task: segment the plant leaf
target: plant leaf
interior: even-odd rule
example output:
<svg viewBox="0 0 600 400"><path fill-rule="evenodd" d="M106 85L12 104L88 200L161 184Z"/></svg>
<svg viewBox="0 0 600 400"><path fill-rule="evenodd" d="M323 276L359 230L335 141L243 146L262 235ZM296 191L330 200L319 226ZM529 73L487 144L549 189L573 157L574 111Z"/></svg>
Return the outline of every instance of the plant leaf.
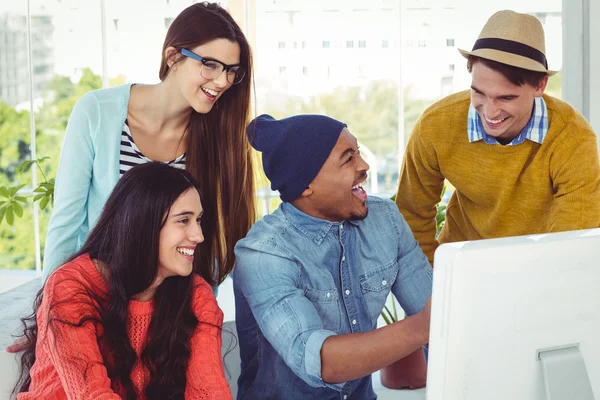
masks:
<svg viewBox="0 0 600 400"><path fill-rule="evenodd" d="M385 321L386 323L386 324L390 325L392 323L387 316L386 316L384 311L382 311L381 315Z"/></svg>
<svg viewBox="0 0 600 400"><path fill-rule="evenodd" d="M12 226L14 225L14 214L12 205L6 208L6 213L5 215L7 223Z"/></svg>
<svg viewBox="0 0 600 400"><path fill-rule="evenodd" d="M42 199L43 198L47 196L44 194L38 194L33 198L33 202L36 202Z"/></svg>
<svg viewBox="0 0 600 400"><path fill-rule="evenodd" d="M10 197L9 191L7 187L3 186L1 186L0 189L0 196L7 197L7 198Z"/></svg>
<svg viewBox="0 0 600 400"><path fill-rule="evenodd" d="M388 305L384 306L385 311L386 310L390 317L393 321L394 322L396 322L396 319L394 319L393 314L392 314L387 306Z"/></svg>
<svg viewBox="0 0 600 400"><path fill-rule="evenodd" d="M22 218L23 216L23 208L18 202L14 202L13 204L13 208L15 216L19 218Z"/></svg>
<svg viewBox="0 0 600 400"><path fill-rule="evenodd" d="M2 207L4 208L0 208L0 224L1 224L4 218L5 214L6 208Z"/></svg>
<svg viewBox="0 0 600 400"><path fill-rule="evenodd" d="M41 210L44 210L48 204L50 197L46 196L41 200L39 205Z"/></svg>
<svg viewBox="0 0 600 400"><path fill-rule="evenodd" d="M28 160L23 162L17 167L16 172L17 173L23 173L28 172L31 168L31 166L36 162L33 160Z"/></svg>
<svg viewBox="0 0 600 400"><path fill-rule="evenodd" d="M22 189L25 185L18 185L20 186L13 187L9 189L9 191L10 197L15 196L18 192L18 191Z"/></svg>
<svg viewBox="0 0 600 400"><path fill-rule="evenodd" d="M20 202L24 204L28 203L27 202L27 198L23 196L15 196L14 199L15 201Z"/></svg>

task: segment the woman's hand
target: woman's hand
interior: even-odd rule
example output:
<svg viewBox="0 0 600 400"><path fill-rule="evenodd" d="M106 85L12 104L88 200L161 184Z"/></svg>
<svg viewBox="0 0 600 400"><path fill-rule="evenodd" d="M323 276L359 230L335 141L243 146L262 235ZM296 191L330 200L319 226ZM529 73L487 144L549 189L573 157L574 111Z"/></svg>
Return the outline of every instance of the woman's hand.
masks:
<svg viewBox="0 0 600 400"><path fill-rule="evenodd" d="M13 343L6 348L7 353L17 353L24 350L26 348L28 340L24 337L21 337L16 339Z"/></svg>

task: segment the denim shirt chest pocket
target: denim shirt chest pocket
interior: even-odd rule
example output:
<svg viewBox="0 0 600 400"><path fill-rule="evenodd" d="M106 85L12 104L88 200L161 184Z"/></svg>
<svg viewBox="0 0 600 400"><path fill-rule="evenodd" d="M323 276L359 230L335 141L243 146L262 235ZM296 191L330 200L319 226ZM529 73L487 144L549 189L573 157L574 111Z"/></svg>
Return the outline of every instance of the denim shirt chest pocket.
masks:
<svg viewBox="0 0 600 400"><path fill-rule="evenodd" d="M312 303L321 318L324 329L338 333L340 332L341 316L339 302L339 297L337 289L333 288L326 290L309 287L305 289L305 295Z"/></svg>
<svg viewBox="0 0 600 400"><path fill-rule="evenodd" d="M388 295L391 290L392 286L396 280L398 273L398 264L397 260L395 260L389 264L379 268L374 269L359 276L362 294L370 314L370 318L378 318L386 302Z"/></svg>

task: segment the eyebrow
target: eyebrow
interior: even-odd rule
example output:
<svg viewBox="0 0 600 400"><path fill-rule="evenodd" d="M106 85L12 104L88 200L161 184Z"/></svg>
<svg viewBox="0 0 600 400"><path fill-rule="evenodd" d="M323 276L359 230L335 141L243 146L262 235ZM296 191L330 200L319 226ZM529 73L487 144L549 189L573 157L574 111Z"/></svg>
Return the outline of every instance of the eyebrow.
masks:
<svg viewBox="0 0 600 400"><path fill-rule="evenodd" d="M192 217L195 213L191 211L183 211L172 215L171 218L175 218L178 217L192 215ZM205 210L202 210L199 215L200 218L203 215L204 211Z"/></svg>
<svg viewBox="0 0 600 400"><path fill-rule="evenodd" d="M512 99L517 98L520 96L517 94L507 94L505 95L497 96L497 98L502 99ZM471 85L471 89L481 94L485 94L484 92L478 89L473 85Z"/></svg>
<svg viewBox="0 0 600 400"><path fill-rule="evenodd" d="M354 154L355 152L356 151L352 148L348 148L343 152L342 153L339 158L340 160L344 158L346 155L350 154Z"/></svg>
<svg viewBox="0 0 600 400"><path fill-rule="evenodd" d="M209 57L204 57L200 56L202 57L204 61L212 61L217 62L221 64L226 67L234 67L241 66L241 62L239 62L235 64L227 64L215 58Z"/></svg>

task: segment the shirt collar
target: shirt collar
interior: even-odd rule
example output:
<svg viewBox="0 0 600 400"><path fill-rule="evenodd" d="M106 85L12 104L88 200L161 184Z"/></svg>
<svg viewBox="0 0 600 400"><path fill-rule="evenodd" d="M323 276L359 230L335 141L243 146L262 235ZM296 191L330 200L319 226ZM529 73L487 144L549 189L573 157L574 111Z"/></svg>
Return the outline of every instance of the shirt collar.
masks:
<svg viewBox="0 0 600 400"><path fill-rule="evenodd" d="M302 233L313 241L319 246L327 234L332 228L336 228L341 225L345 226L349 223L353 225L357 225L361 222L357 220L350 220L339 222L333 222L319 218L314 217L307 214L297 208L288 202L282 202L281 207L282 211L288 221Z"/></svg>
<svg viewBox="0 0 600 400"><path fill-rule="evenodd" d="M515 145L523 143L526 139L537 143L541 144L546 136L549 128L548 116L546 103L542 97L536 97L534 101L533 113L528 123L517 137L507 145ZM469 108L468 117L468 138L470 143L482 140L488 144L500 144L497 140L486 133L479 115L473 105L471 104Z"/></svg>

